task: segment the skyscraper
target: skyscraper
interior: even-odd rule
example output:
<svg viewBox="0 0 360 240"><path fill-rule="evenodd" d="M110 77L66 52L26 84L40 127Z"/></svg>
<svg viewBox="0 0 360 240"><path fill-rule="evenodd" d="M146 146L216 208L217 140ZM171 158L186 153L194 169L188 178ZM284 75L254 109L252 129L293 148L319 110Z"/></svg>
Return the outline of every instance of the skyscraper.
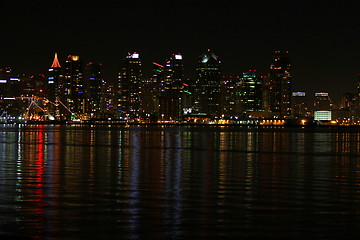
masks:
<svg viewBox="0 0 360 240"><path fill-rule="evenodd" d="M239 91L242 113L246 115L247 112L258 111L262 110L262 83L261 78L258 78L258 77L255 70L250 70L247 72L243 73L242 77L240 78L239 85Z"/></svg>
<svg viewBox="0 0 360 240"><path fill-rule="evenodd" d="M317 92L319 93L315 93L314 106L314 111L331 111L332 109L332 105L333 105L331 100L329 94L325 92Z"/></svg>
<svg viewBox="0 0 360 240"><path fill-rule="evenodd" d="M150 116L154 119L158 113L159 109L159 99L160 95L161 83L163 83L165 66L162 65L155 62L152 63L153 69L152 68L153 75L152 73L152 78L142 80L142 93L141 98L142 104L142 108L148 119Z"/></svg>
<svg viewBox="0 0 360 240"><path fill-rule="evenodd" d="M11 68L12 67L3 67L5 68L0 69L0 97L16 97L20 95L20 78L14 74Z"/></svg>
<svg viewBox="0 0 360 240"><path fill-rule="evenodd" d="M63 86L64 92L64 99L69 109L78 117L85 112L85 99L84 95L83 74L83 67L82 62L79 56L69 55L66 60L64 70L64 82Z"/></svg>
<svg viewBox="0 0 360 240"><path fill-rule="evenodd" d="M205 113L213 117L220 116L221 114L220 104L221 98L221 76L220 63L221 63L216 55L209 49L199 57L199 59L196 70L197 76L194 87L195 87L195 105L200 113Z"/></svg>
<svg viewBox="0 0 360 240"><path fill-rule="evenodd" d="M270 66L270 73L268 79L267 86L266 84L267 90L268 98L267 98L269 111L273 113L273 115L282 118L287 118L291 116L291 81L292 83L291 67L289 59L288 52L275 51L273 58L272 64Z"/></svg>
<svg viewBox="0 0 360 240"><path fill-rule="evenodd" d="M183 85L184 77L183 62L183 58L181 54L173 54L170 58L166 63L164 70L164 76L162 80L161 87L160 97L159 102L160 107L159 109L159 113L162 120L177 120L180 118L182 111L182 103Z"/></svg>
<svg viewBox="0 0 360 240"><path fill-rule="evenodd" d="M50 100L54 102L57 98L61 96L63 88L62 83L62 77L61 66L58 60L57 53L55 53L53 62L51 66L48 70L48 75L47 88L46 97Z"/></svg>
<svg viewBox="0 0 360 240"><path fill-rule="evenodd" d="M235 76L235 77L230 76L228 77L224 76L222 77L221 90L221 96L222 94L221 103L221 113L225 118L229 118L238 117L240 112L241 112L240 105L240 93L238 85L239 85L239 76Z"/></svg>
<svg viewBox="0 0 360 240"><path fill-rule="evenodd" d="M134 119L139 117L141 113L141 83L142 75L141 62L139 53L133 52L135 53L129 53L122 61L118 77L117 105L117 109L119 117L124 118L129 118Z"/></svg>
<svg viewBox="0 0 360 240"><path fill-rule="evenodd" d="M102 63L91 62L86 65L85 69L86 93L87 97L86 106L87 112L90 116L90 118L102 118L104 108L105 108L103 95L104 91L104 87L105 83L102 77Z"/></svg>
<svg viewBox="0 0 360 240"><path fill-rule="evenodd" d="M297 91L298 92L292 92L292 114L293 118L297 119L300 118L308 117L308 110L306 102L306 93Z"/></svg>

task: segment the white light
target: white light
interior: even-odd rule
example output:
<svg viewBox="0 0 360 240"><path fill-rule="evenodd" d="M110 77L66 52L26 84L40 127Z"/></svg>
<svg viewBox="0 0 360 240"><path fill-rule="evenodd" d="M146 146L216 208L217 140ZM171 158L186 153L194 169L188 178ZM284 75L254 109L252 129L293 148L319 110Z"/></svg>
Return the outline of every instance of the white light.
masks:
<svg viewBox="0 0 360 240"><path fill-rule="evenodd" d="M315 96L324 96L324 97L328 96L328 93L321 92L319 93L315 93Z"/></svg>
<svg viewBox="0 0 360 240"><path fill-rule="evenodd" d="M0 80L0 83L7 83L7 80Z"/></svg>
<svg viewBox="0 0 360 240"><path fill-rule="evenodd" d="M294 92L293 91L292 96L304 96L305 98L306 94L305 92Z"/></svg>
<svg viewBox="0 0 360 240"><path fill-rule="evenodd" d="M133 58L139 58L139 54L138 53L134 53L130 56Z"/></svg>
<svg viewBox="0 0 360 240"><path fill-rule="evenodd" d="M175 59L180 60L182 60L182 55L175 55Z"/></svg>
<svg viewBox="0 0 360 240"><path fill-rule="evenodd" d="M55 82L53 81L48 81L48 84L53 84Z"/></svg>

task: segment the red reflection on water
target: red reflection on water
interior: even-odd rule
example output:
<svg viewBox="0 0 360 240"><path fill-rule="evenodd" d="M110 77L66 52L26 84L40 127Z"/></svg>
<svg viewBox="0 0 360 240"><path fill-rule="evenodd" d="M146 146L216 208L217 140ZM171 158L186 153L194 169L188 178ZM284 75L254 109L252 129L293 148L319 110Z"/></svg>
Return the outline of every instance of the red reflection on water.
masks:
<svg viewBox="0 0 360 240"><path fill-rule="evenodd" d="M40 124L37 128L38 132L37 137L37 156L35 164L36 177L35 180L35 205L33 210L35 215L34 223L35 227L38 231L39 236L35 236L35 238L41 238L41 233L44 227L43 225L44 217L44 205L45 207L44 200L44 144L44 126Z"/></svg>

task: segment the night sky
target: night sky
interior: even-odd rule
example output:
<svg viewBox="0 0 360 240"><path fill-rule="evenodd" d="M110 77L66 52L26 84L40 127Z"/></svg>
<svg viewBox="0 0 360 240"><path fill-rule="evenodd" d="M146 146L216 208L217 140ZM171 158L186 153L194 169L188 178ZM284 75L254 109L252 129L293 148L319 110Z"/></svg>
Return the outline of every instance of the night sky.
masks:
<svg viewBox="0 0 360 240"><path fill-rule="evenodd" d="M293 90L303 90L311 94L317 91L327 91L336 101L344 92L355 92L360 65L359 55L360 51L360 1L257 1L148 1L90 0L86 1L66 0L51 1L45 0L21 1L13 0L1 3L0 17L1 27L0 66L10 66L18 73L45 73L51 64L54 52L58 52L60 61L64 61L67 54L80 55L86 62L97 61L104 63L104 75L107 81L115 81L120 61L128 52L135 51L140 52L143 63L145 76L150 76L151 61L162 62L173 53L183 53L185 70L188 78L193 76L197 59L200 54L208 49L214 51L222 61L223 72L227 75L238 75L249 69L255 69L262 75L266 75L274 50L289 50L293 67Z"/></svg>

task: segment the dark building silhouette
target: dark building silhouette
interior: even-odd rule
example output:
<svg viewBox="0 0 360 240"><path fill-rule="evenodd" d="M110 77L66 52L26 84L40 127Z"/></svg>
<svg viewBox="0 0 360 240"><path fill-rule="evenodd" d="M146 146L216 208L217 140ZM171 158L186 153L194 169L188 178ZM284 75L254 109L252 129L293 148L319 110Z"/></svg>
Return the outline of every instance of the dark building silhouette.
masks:
<svg viewBox="0 0 360 240"><path fill-rule="evenodd" d="M162 120L179 120L182 114L182 107L184 74L183 63L183 58L181 54L173 54L167 61L164 70L164 76L161 83L161 88L159 102L159 118Z"/></svg>
<svg viewBox="0 0 360 240"><path fill-rule="evenodd" d="M141 96L142 108L145 114L145 117L148 118L151 116L153 118L158 115L159 107L159 100L160 96L161 84L164 80L165 66L155 62L153 62L152 65L153 69L152 70L152 78L147 79L143 79L142 84L142 94Z"/></svg>
<svg viewBox="0 0 360 240"><path fill-rule="evenodd" d="M221 76L220 61L216 55L209 49L199 57L199 59L196 70L197 77L194 84L195 92L195 105L200 113L205 113L212 117L219 117L221 114Z"/></svg>
<svg viewBox="0 0 360 240"><path fill-rule="evenodd" d="M222 115L226 118L230 118L237 117L239 116L241 111L240 104L240 99L239 84L240 78L239 76L233 77L232 76L228 77L223 76L222 78L221 85L221 111Z"/></svg>
<svg viewBox="0 0 360 240"><path fill-rule="evenodd" d="M90 118L102 118L105 107L104 97L105 93L104 92L105 82L102 76L102 63L91 62L86 65L85 70L84 77L85 75L86 91L87 100L86 103L86 111Z"/></svg>
<svg viewBox="0 0 360 240"><path fill-rule="evenodd" d="M313 110L316 111L331 111L332 109L333 104L328 93L324 92L317 92L319 93L315 93L314 104Z"/></svg>
<svg viewBox="0 0 360 240"><path fill-rule="evenodd" d="M20 96L21 92L21 87L20 89L21 84L21 80L20 80L19 76L15 75L11 67L5 67L0 69L0 97L11 98Z"/></svg>
<svg viewBox="0 0 360 240"><path fill-rule="evenodd" d="M292 78L290 60L288 55L288 51L283 52L279 51L275 51L273 58L272 64L270 66L270 72L265 86L266 96L265 102L267 101L266 105L267 109L265 110L272 112L275 117L283 118L287 118L291 116L291 98L292 94L291 87Z"/></svg>
<svg viewBox="0 0 360 240"><path fill-rule="evenodd" d="M296 92L292 92L292 117L296 119L301 118L307 117L309 116L308 111L306 95L306 94L307 93L298 91Z"/></svg>

